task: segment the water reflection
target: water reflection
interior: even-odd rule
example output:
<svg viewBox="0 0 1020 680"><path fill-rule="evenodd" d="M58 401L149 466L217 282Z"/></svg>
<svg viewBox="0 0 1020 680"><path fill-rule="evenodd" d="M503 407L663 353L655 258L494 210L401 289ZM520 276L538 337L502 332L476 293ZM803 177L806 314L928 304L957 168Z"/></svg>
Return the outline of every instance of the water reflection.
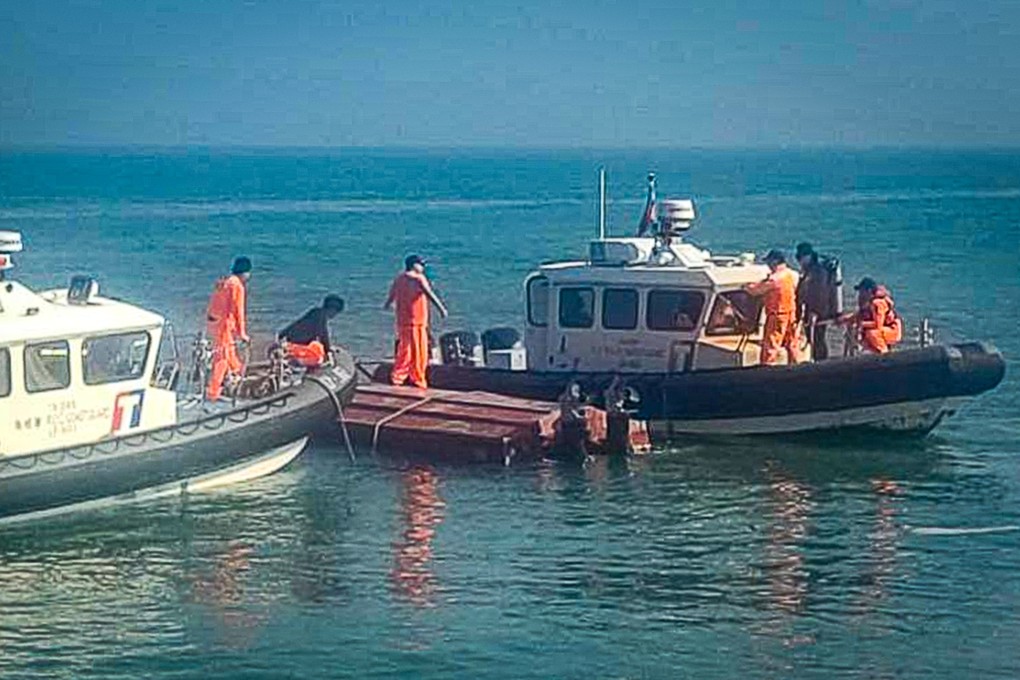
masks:
<svg viewBox="0 0 1020 680"><path fill-rule="evenodd" d="M218 628L227 647L240 648L249 646L253 640L255 630L267 620L265 614L253 610L245 600L245 581L252 567L251 559L255 552L254 544L242 541L233 541L227 545L222 553L215 556L209 569L196 575L192 588L192 599L214 612L219 623Z"/></svg>
<svg viewBox="0 0 1020 680"><path fill-rule="evenodd" d="M336 486L330 486L324 493L301 489L294 511L290 515L294 523L294 534L288 550L291 595L297 601L307 605L321 606L329 603L335 605L348 601L351 595L351 575L346 567L350 562L351 523L354 512L353 491L361 480L352 480L355 471L347 470ZM335 459L323 459L324 463L330 467L335 466Z"/></svg>
<svg viewBox="0 0 1020 680"><path fill-rule="evenodd" d="M402 491L400 505L402 521L401 539L394 543L394 566L390 575L394 593L400 599L418 607L434 607L437 587L432 565L433 555L432 541L436 533L436 527L443 521L445 505L438 492L438 476L431 467L419 466L404 471L401 475Z"/></svg>
<svg viewBox="0 0 1020 680"><path fill-rule="evenodd" d="M605 490L608 485L620 480L627 479L639 474L648 467L649 457L644 455L632 456L623 456L615 455L611 456L601 455L588 458L583 467L584 475L589 484L596 489Z"/></svg>
<svg viewBox="0 0 1020 680"><path fill-rule="evenodd" d="M930 524L962 493L973 499L1002 483L983 468L962 467L949 455L880 456L854 450L831 453L794 446L763 452L759 446L693 446L631 460L598 458L586 465L546 464L507 470L415 467L395 472L370 464L347 467L340 451L308 460L299 485L281 478L213 496L193 498L182 512L170 514L171 505L139 505L112 516L43 538L26 534L0 546L0 604L13 624L39 625L43 604L69 622L123 619L125 624L49 628L69 644L55 656L65 661L84 645L124 639L124 630L155 636L164 650L183 649L196 667L211 657L276 664L275 649L316 664L326 650L338 660L352 648L372 654L418 655L451 653L450 632L492 651L492 641L483 633L511 619L521 626L524 650L544 643L551 629L603 651L607 637L621 630L628 645L668 645L720 634L749 645L746 665L782 678L815 659L841 659L829 651L854 631L866 639L862 653L872 668L882 668L882 655L868 645L898 645L897 620L926 610L932 586L914 555L902 548L904 517ZM0 636L9 669L46 647L42 636L23 642ZM11 561L33 564L31 596ZM447 488L454 489L463 516L447 517ZM396 646L378 645L395 624L401 627ZM441 524L454 520L458 531L435 540ZM911 589L897 588L907 570L915 573ZM141 605L149 610L145 617L123 616ZM477 559L480 545L500 561ZM62 582L42 583L52 571Z"/></svg>
<svg viewBox="0 0 1020 680"><path fill-rule="evenodd" d="M871 489L875 496L875 513L872 527L868 537L868 552L867 569L862 609L867 613L875 610L888 598L889 584L894 576L897 563L899 541L902 534L897 518L898 512L897 504L903 490L895 481L888 479L872 479Z"/></svg>
<svg viewBox="0 0 1020 680"><path fill-rule="evenodd" d="M764 557L764 562L768 575L770 594L769 601L776 611L786 615L797 615L803 608L808 588L807 572L805 567L803 543L807 535L809 514L813 506L809 487L773 468L769 475L767 504L769 520Z"/></svg>
<svg viewBox="0 0 1020 680"><path fill-rule="evenodd" d="M818 490L835 483L867 484L874 478L924 481L952 476L955 471L956 453L933 438L920 441L893 440L877 442L873 439L861 442L848 436L810 439L796 436L790 440L767 440L760 442L741 440L699 441L683 448L671 447L657 457L656 467L676 469L682 467L691 474L727 483L735 486L762 483L763 463L767 458L769 468L763 470L766 476L775 470L781 470L784 476L796 479Z"/></svg>
<svg viewBox="0 0 1020 680"><path fill-rule="evenodd" d="M638 478L649 470L654 463L653 456L643 454L634 456L590 456L580 463L573 461L546 460L534 466L534 476L537 490L544 492L557 492L566 490L605 492L622 481Z"/></svg>
<svg viewBox="0 0 1020 680"><path fill-rule="evenodd" d="M813 637L795 634L795 623L804 612L809 589L809 573L806 565L805 542L809 533L810 514L814 508L812 488L795 478L771 462L766 467L766 492L765 508L767 520L762 560L766 583L766 609L768 616L762 621L763 633L780 638L785 646L795 646L814 642Z"/></svg>

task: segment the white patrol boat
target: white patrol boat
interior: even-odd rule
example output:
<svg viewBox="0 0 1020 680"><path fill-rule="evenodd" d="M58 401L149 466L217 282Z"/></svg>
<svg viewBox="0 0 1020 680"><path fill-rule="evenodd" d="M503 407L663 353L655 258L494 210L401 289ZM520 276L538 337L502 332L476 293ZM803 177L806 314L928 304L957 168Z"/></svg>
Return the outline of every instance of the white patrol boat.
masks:
<svg viewBox="0 0 1020 680"><path fill-rule="evenodd" d="M919 343L882 355L862 354L855 348L855 333L830 328L830 360L786 365L759 366L764 318L761 301L744 290L746 284L762 281L770 272L751 255L718 256L683 240L695 217L693 200L655 201L654 174L640 236L616 239L604 236L604 197L599 237L590 243L587 259L544 264L525 280L526 304L523 339L514 328L486 330L476 351L473 332L449 333L439 340L444 361L430 367L429 383L438 388L483 390L536 399L554 399L574 383L595 403L604 403L605 391L630 394L635 417L648 421L653 438L689 434L744 435L871 427L926 434L967 399L995 387L1004 375L1004 361L998 352L981 344L935 345L925 330ZM381 367L376 379L384 379L387 367Z"/></svg>
<svg viewBox="0 0 1020 680"><path fill-rule="evenodd" d="M177 392L186 372L175 351L162 362L158 350L173 343L165 334L169 327L162 316L114 299L99 296L95 280L74 276L69 288L38 293L7 277L12 255L23 250L20 234L0 231L0 523L29 519L74 509L209 488L256 478L280 469L298 455L314 430L334 420L356 384L352 358L340 350L327 367L301 374L278 360L250 367L245 381L238 385L233 403L205 405L201 397ZM190 370L200 395L203 355Z"/></svg>

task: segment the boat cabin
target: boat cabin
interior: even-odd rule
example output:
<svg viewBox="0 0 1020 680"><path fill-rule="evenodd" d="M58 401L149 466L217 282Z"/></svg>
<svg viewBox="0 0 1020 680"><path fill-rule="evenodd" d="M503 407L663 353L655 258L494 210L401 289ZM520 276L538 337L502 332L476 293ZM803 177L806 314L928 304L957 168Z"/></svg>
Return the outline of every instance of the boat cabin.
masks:
<svg viewBox="0 0 1020 680"><path fill-rule="evenodd" d="M764 320L762 300L749 294L743 287L765 279L771 271L749 252L738 256L717 256L683 239L695 219L694 203L691 199L655 200L655 174L651 174L644 218L636 237L610 238L604 237L604 205L600 221L600 237L590 242L586 260L547 263L527 277L524 351L528 370L577 372L581 371L678 372L758 365Z"/></svg>
<svg viewBox="0 0 1020 680"><path fill-rule="evenodd" d="M754 365L758 363L763 319L761 300L743 290L743 285L763 280L770 273L767 266L755 262L751 253L737 257L718 257L689 243L643 237L599 239L591 242L588 260L546 264L527 278L525 340L527 363L530 370L668 372Z"/></svg>
<svg viewBox="0 0 1020 680"><path fill-rule="evenodd" d="M99 296L96 281L86 277L74 277L69 288L37 293L5 276L11 265L11 254L21 251L20 235L12 232L0 232L0 457L79 445L174 424L177 417L175 392L152 385L165 321L162 316L122 302Z"/></svg>

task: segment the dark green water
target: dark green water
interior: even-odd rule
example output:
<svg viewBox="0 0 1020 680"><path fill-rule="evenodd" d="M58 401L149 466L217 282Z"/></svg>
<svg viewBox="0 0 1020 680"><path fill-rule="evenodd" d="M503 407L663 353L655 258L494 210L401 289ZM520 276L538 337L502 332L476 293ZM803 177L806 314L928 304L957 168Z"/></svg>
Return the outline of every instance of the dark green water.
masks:
<svg viewBox="0 0 1020 680"><path fill-rule="evenodd" d="M1016 359L1020 354L1020 154L946 153L648 152L599 154L541 152L173 153L6 154L0 157L0 229L23 229L29 250L20 257L18 275L34 286L63 285L71 271L98 275L106 292L164 311L183 333L197 328L211 281L242 251L257 262L250 309L254 327L271 331L331 290L349 299L338 334L363 356L377 356L388 343L390 319L379 310L387 283L407 250L420 250L431 258L434 278L454 313L444 328L483 327L521 320L521 278L540 260L581 253L594 224L594 170L601 161L609 167L613 229L628 233L640 213L644 170L659 170L661 195L695 195L703 215L691 239L722 252L792 246L804 238L843 256L848 279L871 273L889 284L909 321L928 314L945 339L992 339L1010 362L1006 380L918 444L865 440L686 442L624 465L511 468L408 468L363 457L352 465L338 446L318 445L281 474L236 489L4 530L0 535L0 677L585 677L630 678L835 677L1018 677L1020 668L1020 480Z"/></svg>

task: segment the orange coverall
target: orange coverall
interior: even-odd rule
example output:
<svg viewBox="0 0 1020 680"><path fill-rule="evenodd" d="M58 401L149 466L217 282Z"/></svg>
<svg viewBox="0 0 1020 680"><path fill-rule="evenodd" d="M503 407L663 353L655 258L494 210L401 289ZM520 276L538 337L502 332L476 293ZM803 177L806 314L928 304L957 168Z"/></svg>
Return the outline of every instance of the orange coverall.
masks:
<svg viewBox="0 0 1020 680"><path fill-rule="evenodd" d="M326 356L325 349L322 343L316 339L311 342L306 344L292 343L290 342L286 343L286 349L287 355L295 360L303 366L308 367L315 367L320 366L325 363Z"/></svg>
<svg viewBox="0 0 1020 680"><path fill-rule="evenodd" d="M214 401L220 397L223 383L227 373L240 373L242 365L236 351L236 340L247 340L245 301L246 293L244 283L238 275L231 275L217 281L209 301L207 312L207 334L212 343L212 368L207 388L207 398Z"/></svg>
<svg viewBox="0 0 1020 680"><path fill-rule="evenodd" d="M425 291L429 284L423 275L410 271L399 274L392 283L389 295L396 305L396 319L397 347L391 379L393 385L402 385L410 378L411 383L420 388L427 388L426 372L429 360L429 299Z"/></svg>
<svg viewBox="0 0 1020 680"><path fill-rule="evenodd" d="M780 349L785 347L788 363L799 363L800 357L799 341L796 318L796 291L798 280L798 274L783 264L764 281L750 285L747 289L754 295L763 296L766 315L761 348L760 363L764 365L770 365L778 363Z"/></svg>
<svg viewBox="0 0 1020 680"><path fill-rule="evenodd" d="M878 354L887 353L890 345L894 345L902 340L902 323L898 316L893 311L893 302L885 288L880 286L874 293L870 301L860 310L859 317L862 343L867 350Z"/></svg>

